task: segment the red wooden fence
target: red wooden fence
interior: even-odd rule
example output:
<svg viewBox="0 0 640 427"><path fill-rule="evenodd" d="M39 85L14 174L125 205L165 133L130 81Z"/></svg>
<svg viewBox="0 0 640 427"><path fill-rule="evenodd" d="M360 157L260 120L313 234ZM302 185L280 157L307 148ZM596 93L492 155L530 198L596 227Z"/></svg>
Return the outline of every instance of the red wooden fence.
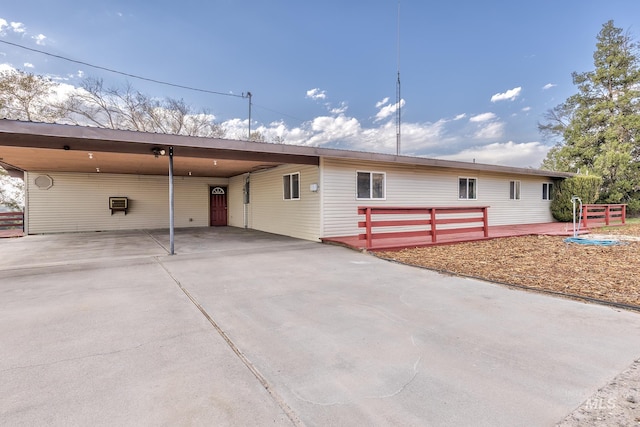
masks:
<svg viewBox="0 0 640 427"><path fill-rule="evenodd" d="M584 204L582 212L582 227L596 226L624 225L626 221L626 204Z"/></svg>
<svg viewBox="0 0 640 427"><path fill-rule="evenodd" d="M358 214L366 216L364 221L359 221L358 226L365 229L364 233L358 235L359 240L366 240L366 249L373 248L373 239L420 237L430 238L432 243L438 242L438 236L459 233L482 232L484 237L488 237L488 206L472 207L399 207L377 206L358 207ZM409 227L411 231L374 232L374 228ZM473 226L438 228L438 225L446 224L473 224ZM392 219L392 215L410 215L414 218L406 219ZM457 217L450 217L453 213Z"/></svg>
<svg viewBox="0 0 640 427"><path fill-rule="evenodd" d="M0 215L0 230L5 229L23 229L24 216L23 212L2 212Z"/></svg>

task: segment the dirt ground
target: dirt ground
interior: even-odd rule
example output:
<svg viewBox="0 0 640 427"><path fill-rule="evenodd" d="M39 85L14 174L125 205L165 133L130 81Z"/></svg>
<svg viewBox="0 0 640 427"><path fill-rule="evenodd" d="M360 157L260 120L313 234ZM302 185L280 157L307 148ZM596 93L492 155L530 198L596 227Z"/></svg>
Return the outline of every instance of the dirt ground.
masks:
<svg viewBox="0 0 640 427"><path fill-rule="evenodd" d="M620 245L606 246L584 245L564 242L564 237L552 236L534 236L503 238L484 241L390 251L376 253L378 257L449 273L474 277L490 281L587 298L640 307L640 221L629 225L595 230L598 238L621 238Z"/></svg>
<svg viewBox="0 0 640 427"><path fill-rule="evenodd" d="M564 242L564 237L536 236L505 238L486 241L401 250L375 253L379 257L448 273L469 276L495 282L565 295L572 298L592 299L616 304L640 311L640 220L625 226L594 230L593 239L618 238L622 244L610 246L592 246ZM556 426L562 427L640 426L640 358L626 370L600 389Z"/></svg>

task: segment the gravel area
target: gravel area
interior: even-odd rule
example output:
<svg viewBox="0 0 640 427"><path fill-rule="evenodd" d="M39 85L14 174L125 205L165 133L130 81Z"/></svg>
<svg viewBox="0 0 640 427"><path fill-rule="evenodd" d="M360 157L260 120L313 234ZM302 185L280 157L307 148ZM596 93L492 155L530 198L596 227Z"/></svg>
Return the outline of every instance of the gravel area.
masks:
<svg viewBox="0 0 640 427"><path fill-rule="evenodd" d="M449 274L462 275L530 290L556 294L560 296L598 303L611 304L640 312L640 223L635 223L626 226L601 229L586 238L596 239L616 239L620 243L612 246L598 246L566 243L563 237L549 236L533 236L506 238L475 242L380 252L375 254L382 258L435 270ZM640 426L640 358L627 369L598 391L557 425L562 427L591 426Z"/></svg>
<svg viewBox="0 0 640 427"><path fill-rule="evenodd" d="M448 273L479 278L485 280L571 296L633 306L640 310L640 240L640 223L608 230L599 230L595 238L620 239L620 244L611 246L595 246L564 242L564 237L552 236L533 236L502 238L492 240L381 252L375 253L379 257Z"/></svg>

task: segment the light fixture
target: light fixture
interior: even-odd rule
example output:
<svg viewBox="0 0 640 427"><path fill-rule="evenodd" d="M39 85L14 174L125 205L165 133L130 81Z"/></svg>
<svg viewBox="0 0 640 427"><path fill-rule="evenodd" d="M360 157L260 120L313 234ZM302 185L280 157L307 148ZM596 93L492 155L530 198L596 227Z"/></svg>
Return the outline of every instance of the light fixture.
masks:
<svg viewBox="0 0 640 427"><path fill-rule="evenodd" d="M217 160L214 160L213 162L214 166L217 166Z"/></svg>
<svg viewBox="0 0 640 427"><path fill-rule="evenodd" d="M98 167L96 167L96 172L99 173L100 173L100 168Z"/></svg>
<svg viewBox="0 0 640 427"><path fill-rule="evenodd" d="M90 152L88 154L89 159L93 159L93 154L94 153Z"/></svg>
<svg viewBox="0 0 640 427"><path fill-rule="evenodd" d="M166 153L167 152L163 149L158 147L153 147L151 151L157 159L160 156L164 156Z"/></svg>

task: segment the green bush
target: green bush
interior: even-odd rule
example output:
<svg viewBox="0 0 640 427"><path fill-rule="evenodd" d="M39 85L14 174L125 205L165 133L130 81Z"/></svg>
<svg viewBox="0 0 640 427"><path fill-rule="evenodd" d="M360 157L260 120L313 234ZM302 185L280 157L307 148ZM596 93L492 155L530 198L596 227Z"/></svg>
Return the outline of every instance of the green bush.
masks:
<svg viewBox="0 0 640 427"><path fill-rule="evenodd" d="M598 176L589 176L579 175L557 182L554 186L554 190L551 205L551 211L554 218L559 221L568 222L573 220L573 206L571 200L572 196L576 196L580 198L583 204L591 204L597 202L602 182L602 178Z"/></svg>

